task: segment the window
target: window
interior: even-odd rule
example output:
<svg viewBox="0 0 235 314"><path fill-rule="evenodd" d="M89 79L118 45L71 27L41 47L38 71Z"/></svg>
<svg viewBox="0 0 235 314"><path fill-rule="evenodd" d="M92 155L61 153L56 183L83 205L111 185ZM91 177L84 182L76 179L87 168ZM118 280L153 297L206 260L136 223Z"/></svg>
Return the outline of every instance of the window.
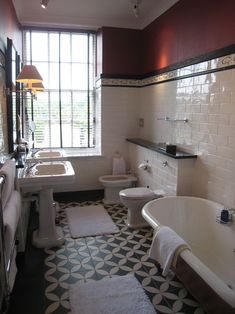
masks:
<svg viewBox="0 0 235 314"><path fill-rule="evenodd" d="M35 148L40 148L44 147L53 148L88 148L95 147L95 114L96 110L95 105L95 63L96 41L95 34L88 32L77 33L73 32L32 30L26 30L24 33L24 64L34 64L43 78L43 83L45 91L37 94L37 98L33 100L27 99L25 104L27 132L28 136L32 138ZM35 130L32 130L31 125L35 125Z"/></svg>

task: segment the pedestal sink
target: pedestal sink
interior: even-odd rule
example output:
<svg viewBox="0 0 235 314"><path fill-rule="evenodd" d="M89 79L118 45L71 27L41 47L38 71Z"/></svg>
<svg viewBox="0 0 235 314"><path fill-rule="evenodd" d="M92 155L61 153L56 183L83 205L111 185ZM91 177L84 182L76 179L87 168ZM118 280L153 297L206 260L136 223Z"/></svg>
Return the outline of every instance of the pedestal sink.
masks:
<svg viewBox="0 0 235 314"><path fill-rule="evenodd" d="M60 246L64 243L63 232L61 227L55 225L55 211L53 205L53 187L62 184L70 183L75 179L75 174L72 166L69 161L54 161L52 162L42 162L30 164L24 169L19 172L18 179L19 187L24 191L39 192L39 226L38 230L34 231L32 241L33 245L39 248L47 248L56 246Z"/></svg>

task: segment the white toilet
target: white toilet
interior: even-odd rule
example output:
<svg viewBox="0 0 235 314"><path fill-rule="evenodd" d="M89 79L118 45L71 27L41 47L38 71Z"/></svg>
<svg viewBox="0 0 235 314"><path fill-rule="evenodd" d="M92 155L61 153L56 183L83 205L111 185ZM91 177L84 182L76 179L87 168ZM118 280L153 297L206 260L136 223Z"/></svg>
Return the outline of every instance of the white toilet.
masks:
<svg viewBox="0 0 235 314"><path fill-rule="evenodd" d="M128 208L128 212L126 221L125 221L128 227L133 228L140 228L145 227L150 225L144 220L144 219L141 212L144 205L148 202L156 198L162 197L164 193L163 191L158 190L154 192L150 189L145 187L137 187L133 188L130 188L122 190L121 190L119 194L121 202Z"/></svg>

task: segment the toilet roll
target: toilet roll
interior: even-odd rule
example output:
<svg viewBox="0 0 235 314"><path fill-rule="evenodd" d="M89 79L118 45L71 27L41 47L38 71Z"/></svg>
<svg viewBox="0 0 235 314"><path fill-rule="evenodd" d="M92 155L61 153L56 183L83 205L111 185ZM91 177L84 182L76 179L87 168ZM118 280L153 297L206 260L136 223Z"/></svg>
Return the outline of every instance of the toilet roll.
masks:
<svg viewBox="0 0 235 314"><path fill-rule="evenodd" d="M127 174L126 173L126 164L124 158L121 156L117 156L113 158L113 175Z"/></svg>

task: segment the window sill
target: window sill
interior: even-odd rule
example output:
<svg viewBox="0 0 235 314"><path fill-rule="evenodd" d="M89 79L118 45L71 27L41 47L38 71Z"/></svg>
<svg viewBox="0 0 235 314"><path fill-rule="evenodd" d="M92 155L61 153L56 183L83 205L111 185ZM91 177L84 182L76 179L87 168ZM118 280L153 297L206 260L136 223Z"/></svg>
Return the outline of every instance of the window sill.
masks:
<svg viewBox="0 0 235 314"><path fill-rule="evenodd" d="M66 152L66 157L70 158L83 157L102 157L101 150L98 148L83 148L85 149L79 148L75 148L67 149L69 148L64 148L65 154Z"/></svg>

